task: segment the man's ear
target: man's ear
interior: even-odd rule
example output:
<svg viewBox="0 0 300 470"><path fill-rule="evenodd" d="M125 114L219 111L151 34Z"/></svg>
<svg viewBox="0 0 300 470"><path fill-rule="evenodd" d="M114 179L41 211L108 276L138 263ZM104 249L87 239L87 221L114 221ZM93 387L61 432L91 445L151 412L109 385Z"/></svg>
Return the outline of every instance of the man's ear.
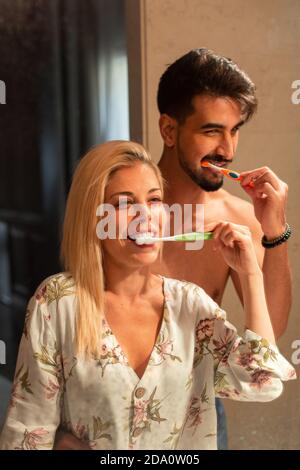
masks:
<svg viewBox="0 0 300 470"><path fill-rule="evenodd" d="M166 114L161 114L159 120L159 126L161 135L163 139L165 145L170 148L174 146L176 142L177 132L177 123L176 119L173 118Z"/></svg>

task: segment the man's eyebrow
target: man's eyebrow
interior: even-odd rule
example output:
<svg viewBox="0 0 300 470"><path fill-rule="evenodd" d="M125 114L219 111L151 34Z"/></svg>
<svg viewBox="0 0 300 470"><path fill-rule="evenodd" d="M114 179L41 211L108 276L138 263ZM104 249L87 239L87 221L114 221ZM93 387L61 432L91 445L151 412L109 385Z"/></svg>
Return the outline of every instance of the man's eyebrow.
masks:
<svg viewBox="0 0 300 470"><path fill-rule="evenodd" d="M243 120L241 120L237 125L233 127L233 129L240 128L243 124L244 126L245 121Z"/></svg>
<svg viewBox="0 0 300 470"><path fill-rule="evenodd" d="M220 129L224 129L225 127L226 126L216 123L207 123L200 127L202 129L216 128Z"/></svg>
<svg viewBox="0 0 300 470"><path fill-rule="evenodd" d="M130 196L134 197L134 193L133 193L129 191L124 191L122 192L117 192L112 194L109 199L110 199L115 196ZM153 188L149 190L148 193L150 193L154 192L158 190L161 191L161 188Z"/></svg>
<svg viewBox="0 0 300 470"><path fill-rule="evenodd" d="M214 123L213 122L205 124L199 128L204 129L213 129L211 128L219 129L223 129L226 127L223 125L218 123ZM246 121L242 120L238 122L233 128L234 129L241 127L244 123Z"/></svg>

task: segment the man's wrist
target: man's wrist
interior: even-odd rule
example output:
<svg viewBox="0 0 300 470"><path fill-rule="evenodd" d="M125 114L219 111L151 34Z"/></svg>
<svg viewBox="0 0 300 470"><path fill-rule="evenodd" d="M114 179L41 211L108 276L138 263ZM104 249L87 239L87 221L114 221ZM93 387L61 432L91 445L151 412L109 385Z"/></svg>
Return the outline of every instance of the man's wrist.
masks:
<svg viewBox="0 0 300 470"><path fill-rule="evenodd" d="M275 227L272 227L272 229L264 231L264 236L267 241L271 241L278 238L279 237L283 234L286 228L286 223L285 223Z"/></svg>
<svg viewBox="0 0 300 470"><path fill-rule="evenodd" d="M261 242L264 248L273 248L278 246L287 241L290 237L292 232L290 226L287 222L284 229L281 234L274 238L268 238L265 234L262 238Z"/></svg>

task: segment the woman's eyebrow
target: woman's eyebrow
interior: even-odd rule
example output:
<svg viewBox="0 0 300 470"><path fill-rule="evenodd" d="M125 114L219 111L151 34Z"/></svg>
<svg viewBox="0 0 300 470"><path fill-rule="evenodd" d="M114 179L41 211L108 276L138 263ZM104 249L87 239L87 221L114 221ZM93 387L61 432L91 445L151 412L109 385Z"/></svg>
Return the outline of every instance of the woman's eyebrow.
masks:
<svg viewBox="0 0 300 470"><path fill-rule="evenodd" d="M117 192L112 194L109 198L110 199L115 196L118 195L130 196L134 196L135 195L131 192L127 191L122 191L124 192Z"/></svg>
<svg viewBox="0 0 300 470"><path fill-rule="evenodd" d="M161 191L161 188L153 188L149 190L148 193L154 192L157 191Z"/></svg>
<svg viewBox="0 0 300 470"><path fill-rule="evenodd" d="M117 192L112 194L109 198L110 199L115 196L119 195L119 196L121 195L134 197L134 193L128 191L125 191L121 192ZM158 190L161 191L161 188L153 188L149 190L148 193L150 193L154 192Z"/></svg>

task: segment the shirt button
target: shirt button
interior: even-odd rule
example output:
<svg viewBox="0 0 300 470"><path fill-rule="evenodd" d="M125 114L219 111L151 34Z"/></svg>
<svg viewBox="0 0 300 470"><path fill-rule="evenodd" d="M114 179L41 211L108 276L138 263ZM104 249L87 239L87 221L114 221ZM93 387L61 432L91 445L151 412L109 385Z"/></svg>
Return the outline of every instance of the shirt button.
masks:
<svg viewBox="0 0 300 470"><path fill-rule="evenodd" d="M141 387L138 387L135 392L135 397L139 399L143 397L145 393L146 389L145 391L145 388Z"/></svg>

